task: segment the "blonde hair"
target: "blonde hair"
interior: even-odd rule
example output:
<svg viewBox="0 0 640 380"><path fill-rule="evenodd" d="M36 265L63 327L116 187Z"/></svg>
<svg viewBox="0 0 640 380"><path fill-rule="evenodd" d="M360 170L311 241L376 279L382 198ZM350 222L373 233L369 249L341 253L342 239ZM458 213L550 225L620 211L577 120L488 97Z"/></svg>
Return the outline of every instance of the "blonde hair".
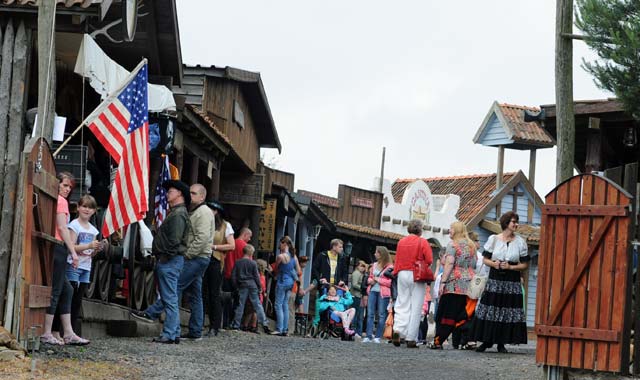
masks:
<svg viewBox="0 0 640 380"><path fill-rule="evenodd" d="M380 269L382 269L388 265L392 263L392 262L389 251L386 247L382 246L377 246L376 248L376 252L380 253L380 258L377 262Z"/></svg>
<svg viewBox="0 0 640 380"><path fill-rule="evenodd" d="M473 240L469 236L466 226L463 222L457 221L451 224L451 229L453 232L452 241L465 241L475 252L475 244Z"/></svg>
<svg viewBox="0 0 640 380"><path fill-rule="evenodd" d="M268 265L266 261L262 259L257 259L256 261L258 268L259 273L263 274L267 271Z"/></svg>

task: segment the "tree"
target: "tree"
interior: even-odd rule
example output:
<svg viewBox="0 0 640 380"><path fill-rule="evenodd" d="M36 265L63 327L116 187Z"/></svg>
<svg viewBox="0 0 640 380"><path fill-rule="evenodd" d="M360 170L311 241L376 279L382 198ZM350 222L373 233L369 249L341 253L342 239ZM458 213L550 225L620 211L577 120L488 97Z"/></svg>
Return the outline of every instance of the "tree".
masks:
<svg viewBox="0 0 640 380"><path fill-rule="evenodd" d="M585 42L600 58L590 63L583 59L583 67L594 76L596 85L615 94L622 104L625 110L636 120L640 120L640 64L640 0L577 0L576 19L576 25L585 35Z"/></svg>

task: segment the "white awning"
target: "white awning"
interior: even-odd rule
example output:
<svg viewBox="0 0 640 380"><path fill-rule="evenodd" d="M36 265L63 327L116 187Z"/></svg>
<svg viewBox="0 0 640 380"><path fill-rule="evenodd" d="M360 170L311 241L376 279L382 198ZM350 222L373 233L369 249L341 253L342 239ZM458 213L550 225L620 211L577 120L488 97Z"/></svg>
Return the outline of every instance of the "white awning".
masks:
<svg viewBox="0 0 640 380"><path fill-rule="evenodd" d="M74 72L88 79L90 84L96 92L100 94L102 99L105 99L111 91L118 89L122 83L128 76L131 73L107 56L93 39L87 34L85 34L79 50ZM171 90L162 85L156 85L148 83L148 108L150 112L159 112L167 110L176 111L176 105Z"/></svg>

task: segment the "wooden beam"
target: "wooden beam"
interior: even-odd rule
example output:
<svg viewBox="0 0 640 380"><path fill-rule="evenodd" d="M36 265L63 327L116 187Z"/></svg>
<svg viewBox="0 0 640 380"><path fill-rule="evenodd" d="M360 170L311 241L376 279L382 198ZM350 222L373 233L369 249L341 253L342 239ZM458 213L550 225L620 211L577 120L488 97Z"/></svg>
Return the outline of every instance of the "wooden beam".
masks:
<svg viewBox="0 0 640 380"><path fill-rule="evenodd" d="M499 190L502 186L503 181L504 163L504 156L505 148L503 145L499 146L498 155L497 173L496 178L496 190Z"/></svg>
<svg viewBox="0 0 640 380"><path fill-rule="evenodd" d="M573 0L556 0L556 34L555 57L555 79L557 138L556 184L559 184L573 176L575 156L575 123L573 105L573 51L572 40L564 37L563 33L571 32L573 25Z"/></svg>
<svg viewBox="0 0 640 380"><path fill-rule="evenodd" d="M38 7L38 25L37 29L38 57L38 115L36 127L36 136L42 136L51 144L55 112L56 68L55 55L55 23L56 1L41 1Z"/></svg>
<svg viewBox="0 0 640 380"><path fill-rule="evenodd" d="M587 340L607 342L610 343L619 342L621 339L621 333L618 331L610 330L592 329L571 327L559 326L553 326L537 325L535 328L536 334L540 336Z"/></svg>
<svg viewBox="0 0 640 380"><path fill-rule="evenodd" d="M13 22L10 20L7 24L4 35L4 39L2 47L2 62L0 70L0 174L4 174L4 170L6 153L6 142L8 127L8 120L10 95L11 81L11 77L13 66L14 36ZM0 175L0 189L4 188L4 175Z"/></svg>
<svg viewBox="0 0 640 380"><path fill-rule="evenodd" d="M530 159L529 164L528 179L532 187L535 187L536 162L537 149L531 149L530 152Z"/></svg>
<svg viewBox="0 0 640 380"><path fill-rule="evenodd" d="M542 205L542 211L543 215L553 215L576 216L626 216L629 214L629 210L623 206L611 205Z"/></svg>

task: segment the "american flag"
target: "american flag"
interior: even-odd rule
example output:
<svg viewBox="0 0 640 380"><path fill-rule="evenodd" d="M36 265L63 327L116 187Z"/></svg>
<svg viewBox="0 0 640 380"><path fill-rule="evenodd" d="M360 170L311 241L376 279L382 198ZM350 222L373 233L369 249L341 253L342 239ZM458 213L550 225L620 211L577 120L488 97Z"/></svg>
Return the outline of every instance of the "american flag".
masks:
<svg viewBox="0 0 640 380"><path fill-rule="evenodd" d="M155 193L155 221L156 227L160 227L166 216L168 208L167 193L166 189L162 186L164 182L170 180L169 171L169 157L165 155L160 176L156 186Z"/></svg>
<svg viewBox="0 0 640 380"><path fill-rule="evenodd" d="M118 229L142 219L148 209L147 193L148 195L149 157L148 152L149 136L147 82L147 65L144 60L132 74L129 81L120 92L109 97L103 101L87 120L86 123L117 164L118 167L102 229L103 236L109 236Z"/></svg>

